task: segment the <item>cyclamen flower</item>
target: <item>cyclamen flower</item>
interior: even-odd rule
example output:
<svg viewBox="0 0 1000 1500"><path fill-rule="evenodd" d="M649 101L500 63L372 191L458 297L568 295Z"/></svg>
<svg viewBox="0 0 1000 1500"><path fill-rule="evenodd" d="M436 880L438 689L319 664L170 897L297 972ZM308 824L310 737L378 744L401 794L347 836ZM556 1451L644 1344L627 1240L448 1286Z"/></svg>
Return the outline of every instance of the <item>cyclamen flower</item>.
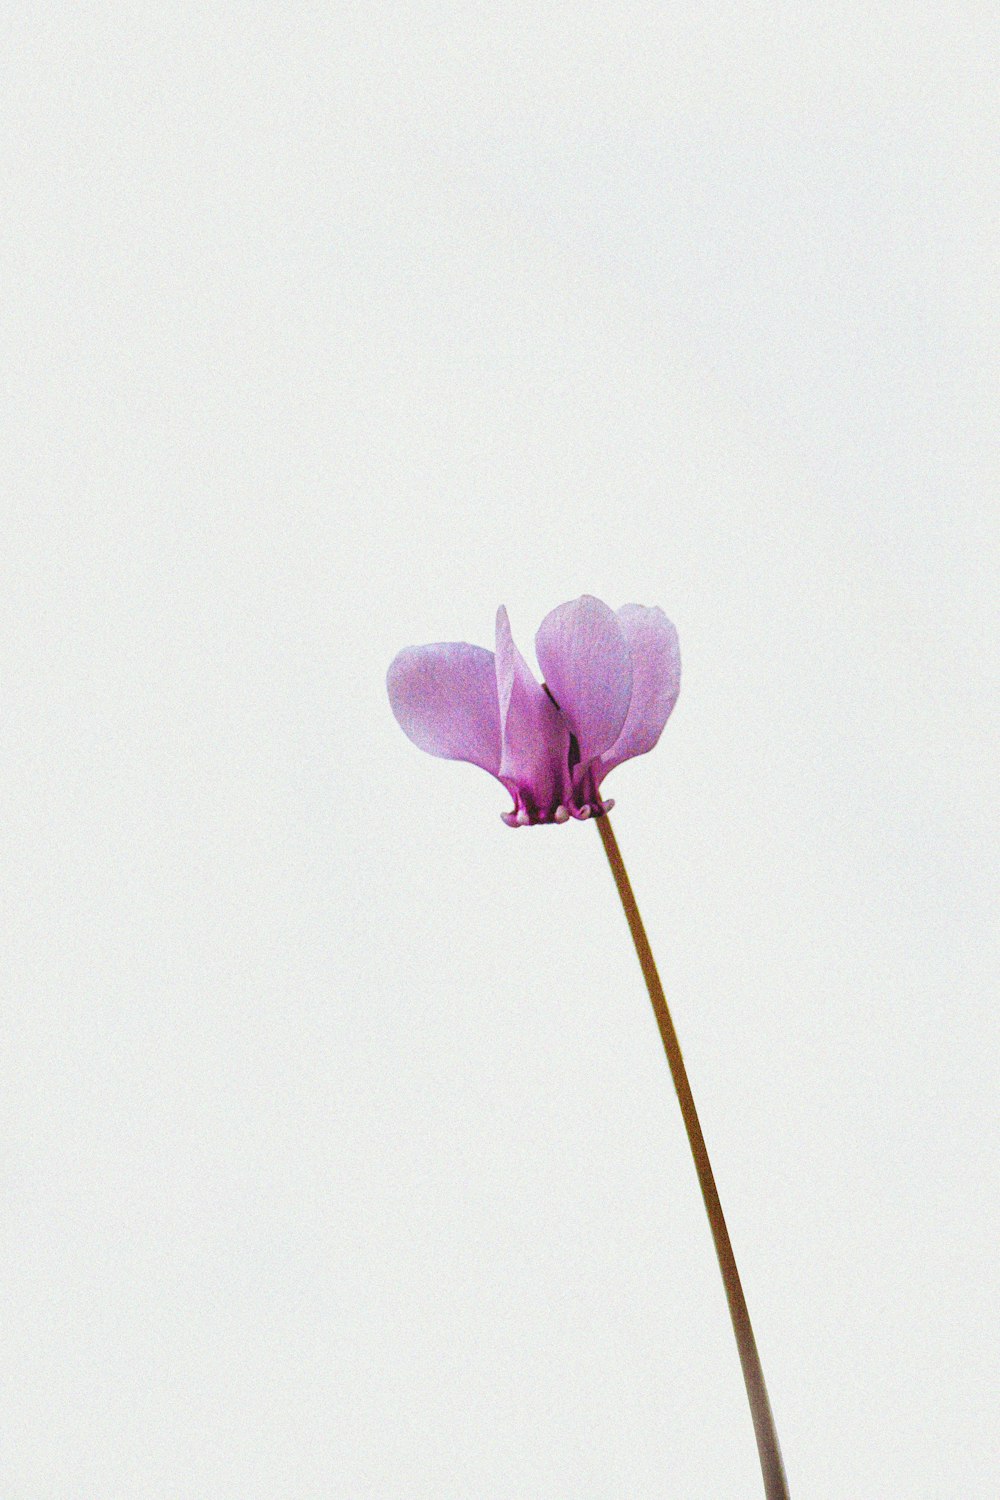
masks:
<svg viewBox="0 0 1000 1500"><path fill-rule="evenodd" d="M748 1397L767 1500L788 1500L787 1480L755 1338L715 1180L672 1017L608 811L614 805L599 794L604 777L618 765L655 747L679 693L680 667L677 633L660 609L631 604L615 612L589 594L552 610L535 637L536 655L545 679L540 685L513 641L505 608L497 612L495 653L463 642L404 648L390 666L386 683L393 712L402 729L418 747L436 756L475 763L499 780L514 798L513 810L501 815L510 827L595 818L644 977L679 1102L724 1285Z"/></svg>
<svg viewBox="0 0 1000 1500"><path fill-rule="evenodd" d="M386 684L393 713L404 732L419 748L440 757L471 762L497 778L515 799L512 811L500 815L510 827L603 815L614 803L599 796L602 779L620 763L654 749L679 692L680 664L677 631L661 610L630 603L615 612L595 597L587 595L551 610L536 633L534 648L545 680L540 685L513 640L505 607L496 614L496 652L462 642L404 648L390 666Z"/></svg>

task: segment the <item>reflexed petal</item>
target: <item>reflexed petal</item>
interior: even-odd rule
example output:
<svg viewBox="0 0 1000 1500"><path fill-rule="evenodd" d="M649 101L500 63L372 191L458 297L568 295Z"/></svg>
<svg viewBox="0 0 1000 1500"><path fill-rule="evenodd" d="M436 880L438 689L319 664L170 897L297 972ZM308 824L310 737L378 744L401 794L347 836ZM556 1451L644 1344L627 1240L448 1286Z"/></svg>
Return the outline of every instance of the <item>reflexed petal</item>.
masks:
<svg viewBox="0 0 1000 1500"><path fill-rule="evenodd" d="M632 696L624 726L618 739L601 758L600 769L601 776L625 760L646 753L654 748L678 696L680 684L680 658L677 631L660 608L628 604L617 611L617 617L628 645L632 662Z"/></svg>
<svg viewBox="0 0 1000 1500"><path fill-rule="evenodd" d="M500 724L494 656L489 650L465 643L446 643L406 648L394 658L387 675L387 689L393 713L405 734L421 749L440 757L470 762L497 776L500 768Z"/></svg>
<svg viewBox="0 0 1000 1500"><path fill-rule="evenodd" d="M501 754L500 779L513 783L524 792L543 816L558 805L566 788L569 742L569 731L563 718L535 677L513 640L506 609L501 605L496 620L496 679L501 725Z"/></svg>
<svg viewBox="0 0 1000 1500"><path fill-rule="evenodd" d="M536 636L536 654L547 685L579 743L581 763L586 764L614 744L626 720L632 689L632 668L629 650L620 624L611 608L592 596L587 595L555 608L543 621Z"/></svg>

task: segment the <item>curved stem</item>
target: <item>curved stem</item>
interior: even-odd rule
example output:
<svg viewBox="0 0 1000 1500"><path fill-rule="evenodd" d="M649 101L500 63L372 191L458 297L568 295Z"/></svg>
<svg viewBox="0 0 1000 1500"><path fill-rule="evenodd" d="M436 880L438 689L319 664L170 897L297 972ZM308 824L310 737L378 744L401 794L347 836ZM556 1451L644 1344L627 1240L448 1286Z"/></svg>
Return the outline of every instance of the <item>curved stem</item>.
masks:
<svg viewBox="0 0 1000 1500"><path fill-rule="evenodd" d="M721 1271L751 1411L764 1482L765 1500L788 1500L787 1481L756 1344L726 1223L678 1040L647 937L609 817L605 814L595 819L609 861L649 993L681 1109Z"/></svg>

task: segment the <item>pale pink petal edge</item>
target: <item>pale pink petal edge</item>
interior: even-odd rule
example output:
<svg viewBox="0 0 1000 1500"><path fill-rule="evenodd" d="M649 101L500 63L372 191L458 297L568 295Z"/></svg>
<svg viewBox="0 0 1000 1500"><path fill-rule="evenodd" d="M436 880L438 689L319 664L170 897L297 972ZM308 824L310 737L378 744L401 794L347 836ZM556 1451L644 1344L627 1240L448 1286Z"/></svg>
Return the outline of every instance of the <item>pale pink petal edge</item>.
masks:
<svg viewBox="0 0 1000 1500"><path fill-rule="evenodd" d="M439 757L473 763L497 777L500 770L501 736L494 653L481 647L465 643L441 643L404 648L391 663L386 677L390 706L402 730L420 749Z"/></svg>
<svg viewBox="0 0 1000 1500"><path fill-rule="evenodd" d="M555 608L543 619L535 638L537 658L547 685L579 743L581 763L589 763L616 742L625 723L632 691L632 664L627 642L615 613L595 596L586 595Z"/></svg>
<svg viewBox="0 0 1000 1500"><path fill-rule="evenodd" d="M679 694L681 667L678 635L674 626L660 608L628 603L617 611L617 617L629 647L632 664L633 684L629 709L620 735L601 758L601 777L623 761L651 751L657 744Z"/></svg>

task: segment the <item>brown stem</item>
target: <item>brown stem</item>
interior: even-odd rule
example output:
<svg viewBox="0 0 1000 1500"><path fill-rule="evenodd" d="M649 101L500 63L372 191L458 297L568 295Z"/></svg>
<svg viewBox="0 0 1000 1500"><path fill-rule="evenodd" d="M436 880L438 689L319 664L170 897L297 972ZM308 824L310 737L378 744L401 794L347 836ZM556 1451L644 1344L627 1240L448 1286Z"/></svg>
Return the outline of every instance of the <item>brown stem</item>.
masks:
<svg viewBox="0 0 1000 1500"><path fill-rule="evenodd" d="M678 1040L636 901L609 818L605 813L596 820L632 936L657 1021L680 1106L703 1197L724 1284L750 1406L764 1482L765 1500L788 1500L787 1482L756 1343L713 1173Z"/></svg>

